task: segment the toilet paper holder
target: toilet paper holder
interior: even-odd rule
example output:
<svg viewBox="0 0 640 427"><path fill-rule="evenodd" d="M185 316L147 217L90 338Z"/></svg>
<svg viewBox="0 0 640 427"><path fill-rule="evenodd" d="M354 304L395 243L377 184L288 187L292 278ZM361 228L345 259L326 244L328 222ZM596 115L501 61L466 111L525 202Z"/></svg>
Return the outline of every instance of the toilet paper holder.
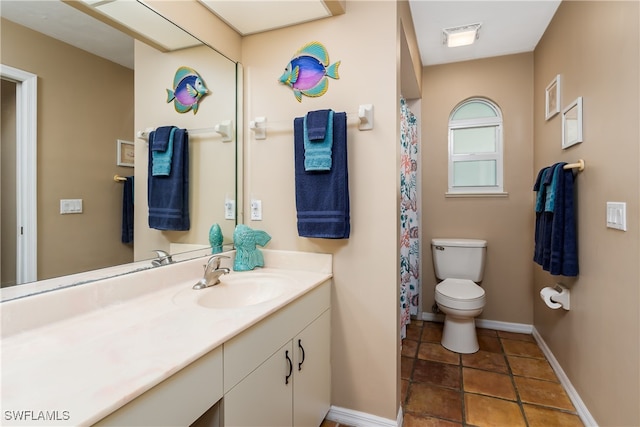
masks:
<svg viewBox="0 0 640 427"><path fill-rule="evenodd" d="M553 287L547 287L543 288L540 292L541 299L544 301L547 306L553 309L557 309L561 307L566 310L570 310L570 290L566 287L559 283L558 283Z"/></svg>

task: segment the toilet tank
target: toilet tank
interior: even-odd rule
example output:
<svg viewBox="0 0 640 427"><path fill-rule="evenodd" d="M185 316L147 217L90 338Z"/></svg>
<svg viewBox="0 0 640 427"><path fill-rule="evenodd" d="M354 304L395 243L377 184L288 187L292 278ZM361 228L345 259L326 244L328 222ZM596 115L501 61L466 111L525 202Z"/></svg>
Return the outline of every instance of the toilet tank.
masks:
<svg viewBox="0 0 640 427"><path fill-rule="evenodd" d="M443 280L448 278L467 279L476 282L480 282L483 277L487 244L486 240L474 239L458 239L436 238L431 241L435 273L437 278Z"/></svg>

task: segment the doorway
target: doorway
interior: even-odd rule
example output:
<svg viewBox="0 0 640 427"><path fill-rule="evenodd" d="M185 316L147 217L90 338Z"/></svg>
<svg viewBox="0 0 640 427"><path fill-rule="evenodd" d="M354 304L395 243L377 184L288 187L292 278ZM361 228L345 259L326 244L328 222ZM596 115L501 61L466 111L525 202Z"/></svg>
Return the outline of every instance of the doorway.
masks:
<svg viewBox="0 0 640 427"><path fill-rule="evenodd" d="M37 135L37 75L5 65L0 65L0 76L3 81L12 82L14 85L3 83L2 89L8 88L11 95L15 94L15 174L10 167L3 167L1 180L3 189L15 182L15 204L11 206L14 202L8 202L6 207L3 199L1 215L3 224L5 215L10 216L15 215L15 222L7 221L12 229L8 230L2 229L2 251L14 246L11 241L15 241L15 279L7 280L7 284L21 284L37 280ZM3 125L3 156L5 149L5 142L8 144L12 141L4 141L5 137ZM2 102L3 110L1 114L5 115L5 99ZM11 209L11 213L5 213L6 209ZM9 172L5 178L5 168ZM7 248L5 248L5 238L7 238ZM6 96L2 90L2 97ZM2 273L4 285L4 273Z"/></svg>

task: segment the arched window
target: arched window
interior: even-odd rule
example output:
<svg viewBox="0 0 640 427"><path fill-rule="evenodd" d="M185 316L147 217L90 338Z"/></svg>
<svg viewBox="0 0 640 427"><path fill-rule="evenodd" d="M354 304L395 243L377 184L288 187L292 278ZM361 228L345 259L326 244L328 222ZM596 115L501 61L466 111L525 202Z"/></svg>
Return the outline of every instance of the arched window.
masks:
<svg viewBox="0 0 640 427"><path fill-rule="evenodd" d="M502 115L498 106L487 99L481 98L472 98L464 101L454 108L449 118L449 157L448 194L503 193L503 152L502 129Z"/></svg>

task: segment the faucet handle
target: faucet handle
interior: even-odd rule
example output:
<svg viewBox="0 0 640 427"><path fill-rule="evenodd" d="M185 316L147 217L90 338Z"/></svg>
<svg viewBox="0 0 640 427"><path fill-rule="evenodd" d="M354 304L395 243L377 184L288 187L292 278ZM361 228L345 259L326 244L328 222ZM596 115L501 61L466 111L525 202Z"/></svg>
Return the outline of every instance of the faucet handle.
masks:
<svg viewBox="0 0 640 427"><path fill-rule="evenodd" d="M170 257L170 254L163 250L156 249L151 252L155 252L159 258L166 258Z"/></svg>
<svg viewBox="0 0 640 427"><path fill-rule="evenodd" d="M214 256L210 257L207 263L207 267L213 266L213 269L218 269L220 266L222 258L230 258L229 256L221 255L212 255Z"/></svg>
<svg viewBox="0 0 640 427"><path fill-rule="evenodd" d="M156 249L156 250L151 251L156 253L158 258L151 261L153 266L158 266L166 264L169 264L173 262L172 257L170 254L163 250Z"/></svg>

